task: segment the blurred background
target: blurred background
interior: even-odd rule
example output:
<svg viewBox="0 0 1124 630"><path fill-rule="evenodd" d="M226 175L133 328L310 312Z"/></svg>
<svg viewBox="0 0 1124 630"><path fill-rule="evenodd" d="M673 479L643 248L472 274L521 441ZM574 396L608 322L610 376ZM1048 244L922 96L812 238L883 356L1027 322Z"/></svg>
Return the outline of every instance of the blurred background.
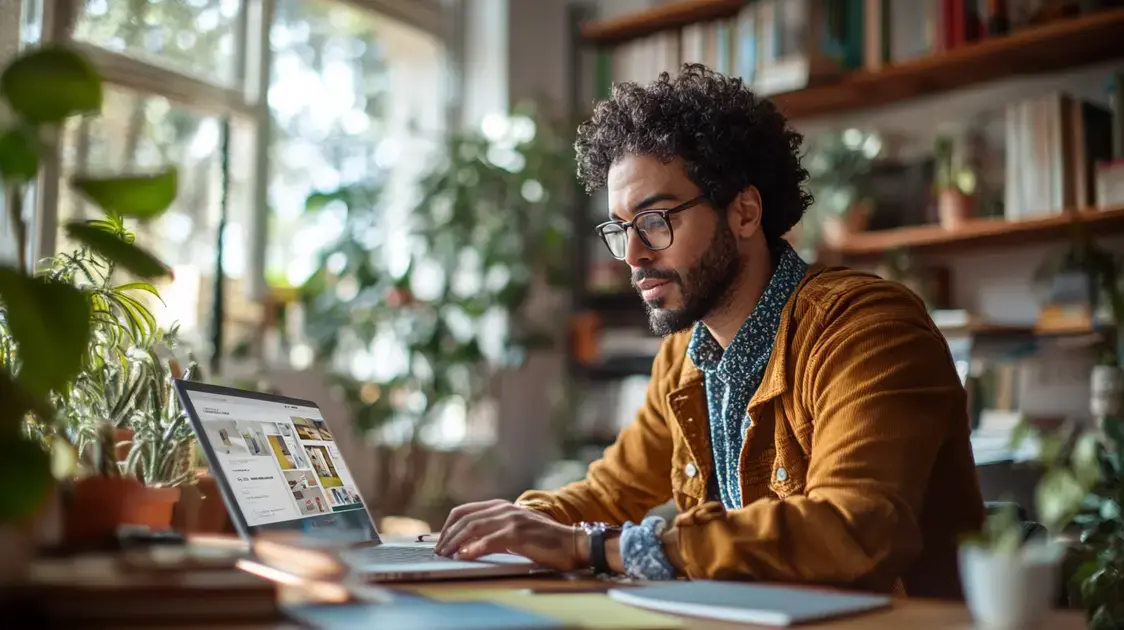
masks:
<svg viewBox="0 0 1124 630"><path fill-rule="evenodd" d="M74 248L56 229L65 220L93 215L62 181L71 175L179 165L179 196L165 217L137 229L137 240L174 267L174 279L157 287L162 300L148 300L161 327L174 326L210 382L275 391L319 402L372 510L440 523L452 504L493 496L512 498L529 486L552 488L579 477L641 405L658 339L651 335L624 265L610 257L591 229L607 212L604 194L586 195L575 184L572 148L575 127L619 80L649 81L691 60L743 78L755 91L772 96L807 139L805 162L817 203L789 238L810 262L852 265L904 282L923 297L944 330L969 392L985 494L996 496L1026 488L1007 446L1010 430L1021 417L1048 423L1092 414L1094 366L1115 366L1120 297L1105 279L1124 249L1124 175L1121 111L1124 11L1119 2L1012 0L1005 2L756 0L0 0L0 66L25 45L72 40L107 82L102 113L67 122L33 189L31 261ZM0 250L8 260L19 255L9 228Z"/></svg>

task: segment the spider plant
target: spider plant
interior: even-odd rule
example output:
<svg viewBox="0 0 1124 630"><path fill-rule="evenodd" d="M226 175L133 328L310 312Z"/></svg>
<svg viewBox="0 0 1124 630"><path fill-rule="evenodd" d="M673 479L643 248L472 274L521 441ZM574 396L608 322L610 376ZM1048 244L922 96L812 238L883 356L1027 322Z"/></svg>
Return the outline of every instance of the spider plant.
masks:
<svg viewBox="0 0 1124 630"><path fill-rule="evenodd" d="M83 368L69 385L55 395L55 404L60 419L71 434L81 458L91 443L96 442L101 425L108 424L115 429L126 429L139 411L138 406L144 402L141 395L146 384L143 366L134 364L129 355L131 349L151 346L161 336L154 314L136 294L143 291L159 299L159 292L148 282L116 283L117 264L85 245L73 251L60 253L42 263L40 273L50 280L79 288L89 302L91 335L83 361ZM99 228L131 244L136 237L126 228L120 216L111 216L95 222Z"/></svg>
<svg viewBox="0 0 1124 630"><path fill-rule="evenodd" d="M161 338L144 348L135 348L131 354L136 355L131 364L136 368L141 386L131 426L134 432L131 449L124 463L124 469L147 486L154 487L175 486L190 482L194 477L193 447L195 438L193 429L174 392L172 382L174 378L192 379L198 367L193 360L184 371L174 361L161 358L158 348L174 346L174 330L172 335Z"/></svg>

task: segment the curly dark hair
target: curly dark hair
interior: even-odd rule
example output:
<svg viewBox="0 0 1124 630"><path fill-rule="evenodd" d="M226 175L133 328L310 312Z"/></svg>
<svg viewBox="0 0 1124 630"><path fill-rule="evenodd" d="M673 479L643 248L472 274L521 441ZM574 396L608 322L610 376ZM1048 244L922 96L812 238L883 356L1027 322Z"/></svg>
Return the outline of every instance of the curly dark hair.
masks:
<svg viewBox="0 0 1124 630"><path fill-rule="evenodd" d="M610 98L597 104L591 119L579 125L576 146L579 179L589 193L604 186L610 165L624 154L651 155L666 161L681 157L688 176L717 208L726 208L741 191L753 184L762 196L762 229L768 242L775 242L799 221L814 199L802 186L809 174L801 165L800 152L803 136L790 127L786 118L770 100L755 95L739 78L727 77L698 64L684 64L675 79L665 72L647 86L627 82L615 85Z"/></svg>

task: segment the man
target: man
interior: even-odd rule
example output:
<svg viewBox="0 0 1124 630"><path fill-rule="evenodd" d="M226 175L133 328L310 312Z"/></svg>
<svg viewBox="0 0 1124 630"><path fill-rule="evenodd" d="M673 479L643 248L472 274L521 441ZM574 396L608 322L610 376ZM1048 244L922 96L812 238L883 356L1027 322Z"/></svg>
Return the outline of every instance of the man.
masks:
<svg viewBox="0 0 1124 630"><path fill-rule="evenodd" d="M516 503L493 501L460 506L449 515L436 552L469 559L507 549L561 570L585 568L649 579L693 578L758 580L827 585L922 596L959 597L956 554L959 537L980 527L984 511L970 447L966 397L945 342L918 298L901 285L839 267L812 272L783 238L813 200L802 188L807 176L798 156L802 140L770 101L756 97L740 81L688 64L675 79L665 74L648 86L622 83L580 128L577 143L579 176L589 191L607 185L611 219L597 228L611 253L628 263L655 332L667 336L655 361L646 401L635 419L580 481L555 492L527 492ZM671 498L681 512L670 525L646 513Z"/></svg>

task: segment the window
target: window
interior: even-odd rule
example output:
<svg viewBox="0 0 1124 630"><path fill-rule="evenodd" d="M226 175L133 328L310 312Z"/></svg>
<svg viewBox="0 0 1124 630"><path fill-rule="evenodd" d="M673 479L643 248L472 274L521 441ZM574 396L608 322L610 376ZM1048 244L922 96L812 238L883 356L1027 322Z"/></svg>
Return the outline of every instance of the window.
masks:
<svg viewBox="0 0 1124 630"><path fill-rule="evenodd" d="M304 211L304 200L315 191L378 181L382 190L380 235L398 247L414 197L414 185L430 151L443 133L447 100L444 45L435 33L441 4L432 0L199 0L21 0L18 20L0 20L0 47L68 39L87 54L106 82L102 114L70 121L62 131L57 155L44 156L40 211L35 218L40 237L33 241L33 254L42 258L70 245L57 235L59 222L94 215L64 183L73 174L147 169L172 163L180 167L180 195L166 216L137 232L141 242L174 267L175 280L161 290L166 305L155 307L163 324L179 322L185 338L206 358L224 186L228 202L222 252L226 294L224 354L248 337L260 337L266 315L261 307L265 281L275 286L298 286L312 269L319 248L341 228L328 212L314 221ZM374 6L421 25L417 28L370 9ZM13 4L0 2L0 12Z"/></svg>
<svg viewBox="0 0 1124 630"><path fill-rule="evenodd" d="M76 22L73 37L77 40L159 65L204 77L223 85L235 83L236 48L238 44L237 25L242 8L240 0L86 0Z"/></svg>
<svg viewBox="0 0 1124 630"><path fill-rule="evenodd" d="M401 230L402 218L411 201L412 187L433 138L443 129L444 101L442 92L444 61L442 47L435 38L417 29L329 0L278 0L276 20L270 34L274 57L268 99L273 121L269 193L271 228L266 273L274 285L300 285L313 270L319 248L337 237L341 222L328 213L312 218L303 216L305 199L314 191L331 191L343 186L380 183L386 208L385 236Z"/></svg>
<svg viewBox="0 0 1124 630"><path fill-rule="evenodd" d="M162 326L178 323L188 339L197 343L208 322L209 291L215 278L215 255L223 192L223 120L179 105L159 95L144 96L111 87L106 91L101 116L70 121L63 134L61 161L63 180L77 173L107 173L151 170L165 164L176 164L179 172L179 194L170 211L153 224L137 227L138 240L174 269L174 281L160 287L165 304L151 304ZM227 190L228 214L224 252L224 273L237 286L244 277L247 265L245 235L249 217L251 121L236 116L230 120ZM78 195L65 185L58 189L59 223L73 219L94 217ZM70 249L73 245L60 239L59 249Z"/></svg>
<svg viewBox="0 0 1124 630"><path fill-rule="evenodd" d="M63 131L57 161L44 160L44 173L57 172L58 180L44 182L44 212L35 218L43 235L34 254L41 257L71 245L56 238L58 222L88 216L89 208L63 184L73 173L142 170L172 162L180 167L180 195L168 215L139 233L143 243L175 268L175 281L163 289L166 306L157 308L165 325L178 320L187 339L205 351L223 187L223 130L229 126L226 230L223 234L223 272L229 287L226 321L242 325L228 340L260 329L261 313L245 300L266 277L275 285L299 285L311 268L319 246L332 237L332 221L308 222L303 212L304 199L313 191L376 180L382 182L387 209L386 235L400 230L427 141L444 128L444 46L429 30L422 30L337 0L87 0L70 3L22 0L16 28L0 32L4 41L26 44L68 36L85 49L107 83L102 115L70 122ZM395 14L437 13L435 2L389 3L385 7L411 10ZM68 34L59 32L58 24L72 24Z"/></svg>

